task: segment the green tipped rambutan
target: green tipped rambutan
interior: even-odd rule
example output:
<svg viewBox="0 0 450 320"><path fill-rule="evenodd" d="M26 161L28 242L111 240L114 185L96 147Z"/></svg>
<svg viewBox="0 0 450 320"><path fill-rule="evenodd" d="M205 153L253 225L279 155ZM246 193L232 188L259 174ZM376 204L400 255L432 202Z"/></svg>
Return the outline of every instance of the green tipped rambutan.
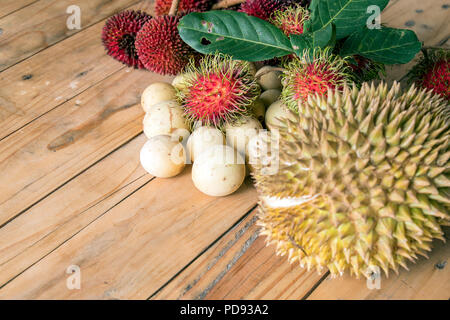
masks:
<svg viewBox="0 0 450 320"><path fill-rule="evenodd" d="M197 67L193 61L189 64L185 71L185 78L180 90L177 90L177 96L184 110L186 118L191 124L212 125L222 130L224 124L241 119L244 116L251 114L251 108L254 101L259 95L260 89L253 75L248 62L234 60L229 56L220 54L206 56L200 61Z"/></svg>
<svg viewBox="0 0 450 320"><path fill-rule="evenodd" d="M421 88L425 88L431 90L450 101L450 50L438 49L423 49L423 55L419 61L408 74L409 82L414 83Z"/></svg>
<svg viewBox="0 0 450 320"><path fill-rule="evenodd" d="M353 78L351 75L347 60L331 53L328 48L323 50L317 50L311 55L307 51L300 57L296 57L286 64L286 70L283 75L283 85L282 98L285 104L292 110L297 112L299 103L307 101L310 95L327 96L328 92L332 92L336 90L342 90L346 83L352 82Z"/></svg>
<svg viewBox="0 0 450 320"><path fill-rule="evenodd" d="M203 12L208 10L212 5L214 1L208 0L180 0L178 11L180 13L199 12ZM157 16L165 15L169 14L170 8L171 8L172 0L155 0L155 12Z"/></svg>
<svg viewBox="0 0 450 320"><path fill-rule="evenodd" d="M284 32L288 36L292 34L298 35L303 34L304 30L304 25L305 21L309 19L309 11L301 6L298 5L288 7L284 10L278 10L274 12L270 20L270 22L276 26Z"/></svg>
<svg viewBox="0 0 450 320"><path fill-rule="evenodd" d="M138 32L147 21L151 19L151 16L144 12L128 10L117 14L108 19L105 24L102 31L102 42L107 52L107 54L126 65L130 67L139 68L144 68L144 66L139 59L135 46L135 39Z"/></svg>
<svg viewBox="0 0 450 320"><path fill-rule="evenodd" d="M177 74L189 63L190 59L198 56L199 54L186 44L179 35L177 28L180 18L179 16L160 16L154 18L147 22L137 34L135 44L139 59L148 70L161 74L169 74L173 75Z"/></svg>

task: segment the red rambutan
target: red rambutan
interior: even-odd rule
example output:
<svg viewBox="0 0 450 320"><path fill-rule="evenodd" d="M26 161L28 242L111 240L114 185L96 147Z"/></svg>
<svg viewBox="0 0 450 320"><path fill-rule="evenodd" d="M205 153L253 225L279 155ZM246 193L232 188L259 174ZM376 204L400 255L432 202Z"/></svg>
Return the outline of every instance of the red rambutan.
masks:
<svg viewBox="0 0 450 320"><path fill-rule="evenodd" d="M200 123L203 125L212 125L218 128L222 128L224 124L240 119L242 117L251 113L251 106L253 102L259 95L260 89L252 73L248 62L233 60L231 57L221 54L205 56L200 62L198 68L192 63L185 69L185 82L177 93L178 98L185 112L185 116L191 124Z"/></svg>
<svg viewBox="0 0 450 320"><path fill-rule="evenodd" d="M184 43L179 35L177 28L180 18L179 16L169 16L165 15L154 18L147 22L137 34L135 44L139 58L143 64L148 70L161 74L167 74L176 75L187 65L191 58L198 56L198 53Z"/></svg>
<svg viewBox="0 0 450 320"><path fill-rule="evenodd" d="M280 29L288 36L292 34L301 35L304 31L304 25L305 21L309 19L309 11L299 5L289 7L284 10L278 10L274 12L270 21L270 22L276 26Z"/></svg>
<svg viewBox="0 0 450 320"><path fill-rule="evenodd" d="M329 49L323 50L316 50L312 58L307 51L301 58L295 58L289 62L283 75L283 83L284 87L282 93L282 98L285 104L292 110L297 112L298 108L298 102L307 101L309 95L327 95L328 90L342 90L345 84L349 83L353 80L346 60L336 55L331 54Z"/></svg>
<svg viewBox="0 0 450 320"><path fill-rule="evenodd" d="M423 51L423 56L408 74L410 82L414 82L421 88L425 88L433 91L450 101L450 50L438 49L427 49Z"/></svg>
<svg viewBox="0 0 450 320"><path fill-rule="evenodd" d="M213 1L207 0L180 0L178 11L180 13L199 12L203 12L208 10L211 6ZM172 0L156 0L155 5L155 12L157 16L165 15L169 14L170 8L171 8Z"/></svg>
<svg viewBox="0 0 450 320"><path fill-rule="evenodd" d="M359 82L366 82L377 79L380 79L380 74L384 75L386 74L385 69L385 65L366 58L358 55L355 55L350 58L349 65L352 71L352 73Z"/></svg>
<svg viewBox="0 0 450 320"><path fill-rule="evenodd" d="M310 1L300 0L247 0L241 4L241 8L239 11L247 13L249 15L257 17L266 21L270 19L275 11L283 10L288 7L298 4L305 6Z"/></svg>
<svg viewBox="0 0 450 320"><path fill-rule="evenodd" d="M145 68L139 59L135 46L135 39L137 33L147 21L151 19L151 16L144 12L138 11L127 10L113 16L107 20L102 32L102 42L108 54L117 60L130 67L139 68Z"/></svg>

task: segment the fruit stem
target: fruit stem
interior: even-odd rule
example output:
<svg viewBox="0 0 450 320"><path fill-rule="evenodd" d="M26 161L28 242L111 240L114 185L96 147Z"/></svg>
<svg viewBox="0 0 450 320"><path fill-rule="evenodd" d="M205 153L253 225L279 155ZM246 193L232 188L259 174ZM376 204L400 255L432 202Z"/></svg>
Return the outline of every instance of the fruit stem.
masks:
<svg viewBox="0 0 450 320"><path fill-rule="evenodd" d="M172 0L171 7L169 11L169 16L176 16L177 14L180 0Z"/></svg>
<svg viewBox="0 0 450 320"><path fill-rule="evenodd" d="M220 9L228 8L242 3L246 1L244 0L220 0L220 1L212 6L212 8L213 10Z"/></svg>

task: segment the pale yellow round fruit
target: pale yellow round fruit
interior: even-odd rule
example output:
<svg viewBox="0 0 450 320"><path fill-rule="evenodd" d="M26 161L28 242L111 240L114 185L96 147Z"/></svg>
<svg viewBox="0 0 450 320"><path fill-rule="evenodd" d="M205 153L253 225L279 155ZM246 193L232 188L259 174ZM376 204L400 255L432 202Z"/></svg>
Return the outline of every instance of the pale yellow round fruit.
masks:
<svg viewBox="0 0 450 320"><path fill-rule="evenodd" d="M184 136L189 134L189 127L187 124L183 115L183 109L177 102L172 100L173 101L164 101L150 107L143 120L143 128L145 135L149 138L158 135L171 135L176 134L179 136ZM182 130L187 133L183 135Z"/></svg>
<svg viewBox="0 0 450 320"><path fill-rule="evenodd" d="M225 138L222 132L216 128L212 127L203 126L196 129L193 132L190 136L187 143L187 148L191 158L191 161L194 162L197 157L204 151L209 148L216 145L225 145Z"/></svg>
<svg viewBox="0 0 450 320"><path fill-rule="evenodd" d="M266 113L265 120L266 124L269 129L273 126L284 126L283 122L280 121L280 119L289 119L294 120L295 118L294 114L289 110L287 106L284 105L282 101L278 100L279 101L274 102L268 109Z"/></svg>
<svg viewBox="0 0 450 320"><path fill-rule="evenodd" d="M165 101L172 100L176 100L176 92L174 87L170 83L160 82L155 82L146 88L143 92L141 98L141 106L145 112L149 112L150 107L158 103Z"/></svg>
<svg viewBox="0 0 450 320"><path fill-rule="evenodd" d="M214 196L226 196L236 191L242 184L245 178L245 162L241 155L229 146L223 145L217 145L207 149L200 154L193 165L192 172L192 179L196 188L207 195Z"/></svg>
<svg viewBox="0 0 450 320"><path fill-rule="evenodd" d="M154 176L162 178L166 178L175 176L181 172L185 166L186 160L186 154L183 145L179 142L171 137L166 135L159 135L151 138L145 143L140 152L140 162L144 169L149 173Z"/></svg>
<svg viewBox="0 0 450 320"><path fill-rule="evenodd" d="M281 80L281 71L277 70L273 67L269 66L265 66L263 67L257 71L255 76L259 85L260 85L263 90L276 89L281 89L282 85Z"/></svg>
<svg viewBox="0 0 450 320"><path fill-rule="evenodd" d="M267 108L271 105L276 101L278 100L281 94L281 90L277 89L270 89L263 92L262 92L259 98L264 104Z"/></svg>
<svg viewBox="0 0 450 320"><path fill-rule="evenodd" d="M252 117L246 117L242 122L233 124L228 124L225 126L226 138L227 144L232 147L236 149L239 153L248 158L248 143L252 137L256 136L262 128L261 123L256 119Z"/></svg>

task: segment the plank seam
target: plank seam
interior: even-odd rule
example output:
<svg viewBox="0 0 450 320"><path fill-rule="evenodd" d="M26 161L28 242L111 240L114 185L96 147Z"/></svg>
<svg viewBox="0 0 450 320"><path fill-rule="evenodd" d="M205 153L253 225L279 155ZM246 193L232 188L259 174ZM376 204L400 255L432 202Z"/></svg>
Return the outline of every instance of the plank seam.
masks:
<svg viewBox="0 0 450 320"><path fill-rule="evenodd" d="M14 216L9 219L4 223L0 226L0 230L5 226L15 219L23 214L38 203L51 195L58 190L77 177L87 171L87 170L106 158L107 157L130 142L141 134L142 134L142 131L141 131L134 136L132 136L132 137L116 147L102 157L95 161L66 181L39 199L34 202ZM149 181L149 182L153 180L153 179Z"/></svg>
<svg viewBox="0 0 450 320"><path fill-rule="evenodd" d="M206 252L210 249L230 232L234 229L248 216L256 209L258 205L256 204L253 206L231 226L223 233L217 238L213 241L204 249L196 256L189 262L177 272L171 278L152 294L145 300L150 300L162 290L170 283L174 280L184 271L203 255Z"/></svg>
<svg viewBox="0 0 450 320"><path fill-rule="evenodd" d="M53 43L46 47L39 50L35 52L29 56L22 59L1 70L0 69L0 73L13 67L27 60L43 51L53 47L54 46L68 39L77 34L81 34L83 31L87 30L96 25L104 22L116 13L115 13L108 16L103 19L96 22L90 24L86 26L79 31L73 33L68 36ZM146 1L144 0L140 0L135 2L129 6L122 9L124 10L121 11L128 10L132 7L135 6L140 3Z"/></svg>
<svg viewBox="0 0 450 320"><path fill-rule="evenodd" d="M329 275L330 274L328 270L312 287L300 300L307 300L309 297L321 284Z"/></svg>
<svg viewBox="0 0 450 320"><path fill-rule="evenodd" d="M16 13L16 12L21 10L39 1L40 0L35 0L35 1L24 6L6 14L2 16L0 16L0 19L2 19L9 16L10 15Z"/></svg>
<svg viewBox="0 0 450 320"><path fill-rule="evenodd" d="M51 254L56 250L69 241L93 223L95 222L113 209L128 198L141 189L149 183L153 181L157 177L153 177L148 181L140 186L115 204L110 208L101 214L89 223L62 242L60 244L43 256L29 266L12 278L6 282L2 285L0 285L0 290L2 289L18 277L35 265L44 259Z"/></svg>

